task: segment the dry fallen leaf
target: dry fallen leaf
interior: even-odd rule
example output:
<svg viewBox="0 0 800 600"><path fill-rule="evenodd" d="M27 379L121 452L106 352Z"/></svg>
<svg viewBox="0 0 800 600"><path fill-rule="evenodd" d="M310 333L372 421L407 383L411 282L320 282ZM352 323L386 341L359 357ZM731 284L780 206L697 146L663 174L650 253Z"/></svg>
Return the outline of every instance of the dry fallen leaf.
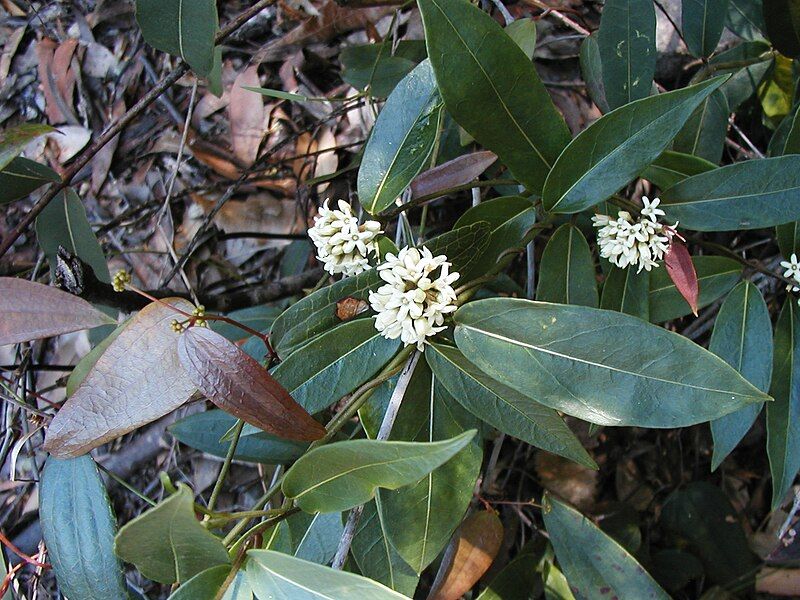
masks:
<svg viewBox="0 0 800 600"><path fill-rule="evenodd" d="M501 521L494 511L481 511L472 514L465 519L447 549L442 560L443 564L432 587L428 600L458 600L472 588L489 568L494 560L501 546L504 531Z"/></svg>
<svg viewBox="0 0 800 600"><path fill-rule="evenodd" d="M257 65L251 65L236 77L230 92L230 102L228 108L231 131L231 141L234 154L247 166L252 165L257 157L258 150L265 134L267 114L264 105L263 98L260 94L244 89L245 86L254 87L260 87Z"/></svg>
<svg viewBox="0 0 800 600"><path fill-rule="evenodd" d="M48 135L49 140L58 148L58 160L62 165L71 159L81 150L85 147L91 138L91 130L77 125L65 125L59 127L57 131Z"/></svg>
<svg viewBox="0 0 800 600"><path fill-rule="evenodd" d="M11 344L43 338L114 323L113 319L96 309L88 301L56 288L23 279L0 277L0 341L0 345Z"/></svg>
<svg viewBox="0 0 800 600"><path fill-rule="evenodd" d="M598 471L592 469L556 455L541 451L536 452L535 464L536 472L543 487L582 510L590 508L593 504L597 489Z"/></svg>
<svg viewBox="0 0 800 600"><path fill-rule="evenodd" d="M204 327L193 327L181 335L178 345L178 355L189 376L204 395L220 408L252 425L281 438L304 441L313 441L322 437L326 431L324 427L310 416L272 376L255 360L222 335Z"/></svg>
<svg viewBox="0 0 800 600"><path fill-rule="evenodd" d="M763 567L756 577L756 592L766 594L777 596L797 598L800 594L800 569L796 568L791 568L779 569L767 567Z"/></svg>
<svg viewBox="0 0 800 600"><path fill-rule="evenodd" d="M151 303L134 316L126 327L109 346L75 391L58 412L48 428L44 446L45 450L58 457L77 456L163 416L185 403L197 390L180 363L177 352L178 335L170 328L170 321L181 316L163 303ZM161 301L189 312L195 307L187 301L177 297Z"/></svg>

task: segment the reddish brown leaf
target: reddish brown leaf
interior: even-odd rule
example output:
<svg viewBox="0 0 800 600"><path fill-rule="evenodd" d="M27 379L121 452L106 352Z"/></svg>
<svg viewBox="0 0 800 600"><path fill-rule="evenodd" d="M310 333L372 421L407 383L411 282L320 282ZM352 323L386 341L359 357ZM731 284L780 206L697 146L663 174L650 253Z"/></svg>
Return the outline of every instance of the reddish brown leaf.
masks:
<svg viewBox="0 0 800 600"><path fill-rule="evenodd" d="M458 157L434 168L422 173L414 179L411 184L412 198L424 196L457 186L467 184L475 179L497 160L497 156L489 151L479 151Z"/></svg>
<svg viewBox="0 0 800 600"><path fill-rule="evenodd" d="M0 345L11 344L43 338L114 323L113 319L96 309L89 303L81 298L53 287L33 282L23 279L0 277Z"/></svg>
<svg viewBox="0 0 800 600"><path fill-rule="evenodd" d="M178 353L183 366L200 391L218 407L267 432L286 439L311 441L321 438L325 433L325 428L311 417L271 375L256 361L223 336L209 329L195 326L182 334L178 346Z"/></svg>
<svg viewBox="0 0 800 600"><path fill-rule="evenodd" d="M177 352L178 335L171 330L170 322L181 316L165 304L153 302L137 313L114 341L108 347L72 395L59 411L48 428L44 449L58 457L77 456L163 416L185 403L195 392L196 388L181 365ZM190 312L195 307L187 301L177 297L161 301Z"/></svg>
<svg viewBox="0 0 800 600"><path fill-rule="evenodd" d="M665 266L670 277L675 284L677 289L689 305L694 315L697 316L698 310L699 285L695 269L688 251L685 245L674 237L665 258Z"/></svg>
<svg viewBox="0 0 800 600"><path fill-rule="evenodd" d="M356 316L368 310L369 306L367 302L353 297L346 297L336 303L336 316L342 321L347 321L352 319Z"/></svg>
<svg viewBox="0 0 800 600"><path fill-rule="evenodd" d="M500 548L504 533L502 523L494 511L481 511L472 514L465 519L448 547L442 560L443 564L432 587L428 600L458 600L472 588L489 568L494 560Z"/></svg>

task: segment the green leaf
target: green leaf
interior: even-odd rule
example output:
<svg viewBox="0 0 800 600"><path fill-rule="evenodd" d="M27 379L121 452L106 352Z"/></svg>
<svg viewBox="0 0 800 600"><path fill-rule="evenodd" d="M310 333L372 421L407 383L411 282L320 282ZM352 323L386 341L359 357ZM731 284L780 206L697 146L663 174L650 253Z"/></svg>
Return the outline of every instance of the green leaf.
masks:
<svg viewBox="0 0 800 600"><path fill-rule="evenodd" d="M637 273L633 268L620 268L613 266L607 276L603 287L600 307L607 310L613 310L638 317L646 321L649 320L649 299L650 273L646 272Z"/></svg>
<svg viewBox="0 0 800 600"><path fill-rule="evenodd" d="M800 55L800 8L795 0L763 0L763 15L766 26L765 30L769 39L780 53L788 57L794 58Z"/></svg>
<svg viewBox="0 0 800 600"><path fill-rule="evenodd" d="M505 31L511 38L523 51L527 55L529 59L533 60L536 47L537 37L536 21L532 18L520 18L506 25Z"/></svg>
<svg viewBox="0 0 800 600"><path fill-rule="evenodd" d="M212 72L214 65L214 39L218 29L218 18L215 0L136 0L136 19L146 42L154 48L182 58L189 64L197 75L205 78Z"/></svg>
<svg viewBox="0 0 800 600"><path fill-rule="evenodd" d="M669 596L630 554L612 538L603 533L591 520L551 495L546 494L543 499L543 515L544 523L557 557L572 590L578 598L589 598L616 597L621 599L642 600L648 599L669 600Z"/></svg>
<svg viewBox="0 0 800 600"><path fill-rule="evenodd" d="M696 256L691 258L697 275L700 292L698 302L700 308L707 306L731 290L739 280L744 267L736 261L728 258L716 256ZM650 321L654 323L661 323L691 314L691 309L686 301L677 289L663 265L650 271L650 289L649 293Z"/></svg>
<svg viewBox="0 0 800 600"><path fill-rule="evenodd" d="M697 57L708 57L714 52L720 39L725 22L729 0L684 0L681 5L682 34L690 52Z"/></svg>
<svg viewBox="0 0 800 600"><path fill-rule="evenodd" d="M419 577L414 571L402 558L388 538L387 523L378 507L381 498L377 497L372 501L368 502L365 506L354 537L351 550L361 573L370 579L377 581L398 592L412 598L419 581Z"/></svg>
<svg viewBox="0 0 800 600"><path fill-rule="evenodd" d="M717 163L721 160L728 128L728 118L732 110L725 95L719 88L707 98L697 107L685 124L675 137L673 148L678 151L705 159L713 163Z"/></svg>
<svg viewBox="0 0 800 600"><path fill-rule="evenodd" d="M367 502L374 497L376 488L396 489L415 482L446 462L467 445L476 432L472 430L451 439L430 443L398 442L383 442L371 440L344 441L316 448L305 454L287 471L282 487L284 494L306 512L332 512L346 510Z"/></svg>
<svg viewBox="0 0 800 600"><path fill-rule="evenodd" d="M769 396L756 389L721 359L680 335L624 314L592 308L534 302L518 299L494 298L467 303L455 313L455 341L465 357L494 379L550 407L590 422L602 425L627 425L662 428L686 426L720 417L749 403L770 400ZM623 352L619 349L628 346L636 350Z"/></svg>
<svg viewBox="0 0 800 600"><path fill-rule="evenodd" d="M610 108L615 109L636 100L650 96L656 64L656 17L653 3L648 0L607 0L603 7L597 40L601 64L603 84L606 99Z"/></svg>
<svg viewBox="0 0 800 600"><path fill-rule="evenodd" d="M226 434L239 421L233 416L217 408L200 413L196 413L180 419L169 427L170 433L179 441L191 447L222 458L226 456L230 447L230 441L222 441ZM240 437L234 456L236 460L266 464L283 464L293 461L303 454L309 444L285 440L261 431Z"/></svg>
<svg viewBox="0 0 800 600"><path fill-rule="evenodd" d="M0 171L4 170L23 150L28 143L41 136L56 131L54 128L47 124L31 123L23 123L17 126L12 127L0 132Z"/></svg>
<svg viewBox="0 0 800 600"><path fill-rule="evenodd" d="M44 208L35 221L36 234L40 247L47 256L50 263L51 273L55 270L58 247L61 246L91 266L97 279L110 284L111 279L106 261L99 243L87 219L86 212L79 197L72 189L68 188L60 193Z"/></svg>
<svg viewBox="0 0 800 600"><path fill-rule="evenodd" d="M461 521L472 499L475 483L479 474L483 455L480 440L476 439L444 464L433 470L417 482L394 491L380 490L380 507L390 541L400 555L416 573L421 573L443 550ZM476 419L455 401L432 374L429 366L422 361L417 365L399 410L390 437L392 441L425 442L438 442L452 438L477 425Z"/></svg>
<svg viewBox="0 0 800 600"><path fill-rule="evenodd" d="M320 412L374 376L380 369L398 350L401 341L385 339L376 329L373 318L365 318L344 323L327 332L292 354L272 371L272 375L287 389L295 400L311 414Z"/></svg>
<svg viewBox="0 0 800 600"><path fill-rule="evenodd" d="M276 303L250 307L230 312L226 316L257 331L264 331L269 329L276 318L286 308L286 304L282 303ZM230 340L235 342L250 337L250 334L239 327L223 321L213 321L211 324L212 329Z"/></svg>
<svg viewBox="0 0 800 600"><path fill-rule="evenodd" d="M800 153L800 115L800 110L797 110L791 117L791 126L787 134L782 154L796 154ZM787 114L787 120L789 117Z"/></svg>
<svg viewBox="0 0 800 600"><path fill-rule="evenodd" d="M537 566L539 559L536 553L527 551L527 546L495 576L477 598L477 600L529 600L535 592L538 577Z"/></svg>
<svg viewBox="0 0 800 600"><path fill-rule="evenodd" d="M639 176L650 181L663 190L668 188L690 176L715 169L716 165L698 156L667 150L652 162Z"/></svg>
<svg viewBox="0 0 800 600"><path fill-rule="evenodd" d="M690 546L702 561L706 574L713 583L724 584L738 580L744 574L750 572L757 563L748 546L747 539L735 511L722 490L707 482L691 482L684 488L673 493L664 503L661 516L662 524L667 531L678 538L678 544L682 547Z"/></svg>
<svg viewBox="0 0 800 600"><path fill-rule="evenodd" d="M376 121L366 145L358 174L358 193L361 204L369 213L376 214L391 206L430 160L437 136L442 106L430 62L426 60L421 63L402 80L389 96Z"/></svg>
<svg viewBox="0 0 800 600"><path fill-rule="evenodd" d="M771 321L767 305L757 287L748 281L741 281L731 292L718 312L708 350L719 356L734 368L756 387L764 392L768 391L771 379L773 346ZM762 409L762 405L754 403L710 423L714 444L711 469L715 470L724 459L736 446L750 428Z"/></svg>
<svg viewBox="0 0 800 600"><path fill-rule="evenodd" d="M431 344L426 347L425 357L438 380L456 400L477 417L503 432L544 450L567 458L590 468L598 467L556 411L543 405L492 379L468 361L458 349L438 344Z"/></svg>
<svg viewBox="0 0 800 600"><path fill-rule="evenodd" d="M781 255L787 259L793 254L800 252L800 220L795 222L783 224L776 227L776 236Z"/></svg>
<svg viewBox="0 0 800 600"><path fill-rule="evenodd" d="M116 522L105 487L92 458L87 455L76 458L62 460L51 457L47 459L40 483L39 500L39 518L48 551L48 561L52 564L61 593L70 598L90 600L106 600L110 598L127 598L127 592L122 568L113 551Z"/></svg>
<svg viewBox="0 0 800 600"><path fill-rule="evenodd" d="M211 567L195 575L179 587L174 593L169 596L168 600L215 600L218 591L229 574L231 567L223 564Z"/></svg>
<svg viewBox="0 0 800 600"><path fill-rule="evenodd" d="M602 73L602 68L598 40L598 32L596 31L584 38L580 46L579 59L581 72L587 88L590 97L603 114L610 111L605 95Z"/></svg>
<svg viewBox="0 0 800 600"><path fill-rule="evenodd" d="M364 577L351 573L316 564L269 550L249 550L247 554L249 558L246 571L248 581L259 599L275 598L297 600L407 600L407 597Z"/></svg>
<svg viewBox="0 0 800 600"><path fill-rule="evenodd" d="M299 513L291 516L287 521L291 534L293 543L293 550L292 554L298 558L320 564L325 564L331 561L335 554L341 539L344 528L341 513L319 513L312 515L304 513Z"/></svg>
<svg viewBox="0 0 800 600"><path fill-rule="evenodd" d="M800 468L800 429L797 425L800 421L800 312L795 299L789 295L786 299L775 329L774 348L774 360L770 393L776 400L767 406L767 450L773 482L772 509L776 509L782 502Z"/></svg>
<svg viewBox="0 0 800 600"><path fill-rule="evenodd" d="M600 118L577 136L560 155L547 178L542 197L543 205L546 210L559 213L575 213L600 203L624 186L664 151L696 107L723 82L724 78L718 77L689 87L642 99L621 107Z"/></svg>
<svg viewBox="0 0 800 600"><path fill-rule="evenodd" d="M229 557L224 545L195 518L193 495L189 487L179 483L177 492L129 522L119 530L115 542L115 552L122 560L134 564L145 577L161 583L182 583L211 566L229 563Z"/></svg>
<svg viewBox="0 0 800 600"><path fill-rule="evenodd" d="M538 284L536 292L536 299L543 302L550 302L597 307L599 300L596 283L594 263L588 243L578 228L568 223L558 228L547 243L541 259Z"/></svg>
<svg viewBox="0 0 800 600"><path fill-rule="evenodd" d="M532 228L536 220L536 213L532 200L518 196L505 196L483 202L466 210L456 222L454 226L456 228L473 225L482 221L488 223L491 229L488 235L488 243L485 249L470 263L469 268L461 271L460 283L490 273L501 272L510 263L514 256L513 249L522 250L533 235Z"/></svg>
<svg viewBox="0 0 800 600"><path fill-rule="evenodd" d="M729 4L725 23L726 27L740 37L747 40L759 39L763 38L766 27L763 16L761 0L729 0Z"/></svg>
<svg viewBox="0 0 800 600"><path fill-rule="evenodd" d="M779 157L748 160L690 177L663 192L661 206L665 211L668 219L680 221L681 227L699 231L733 231L741 229L757 229L800 220L800 154Z"/></svg>
<svg viewBox="0 0 800 600"><path fill-rule="evenodd" d="M0 172L0 205L25 197L40 187L49 183L62 181L60 176L49 167L23 157L16 157Z"/></svg>
<svg viewBox="0 0 800 600"><path fill-rule="evenodd" d="M540 191L546 177L556 158L569 140L569 132L563 119L554 106L530 59L493 18L466 0L423 0L418 3L424 23L428 52L445 106L456 122L481 144L498 155L516 179L534 192Z"/></svg>
<svg viewBox="0 0 800 600"><path fill-rule="evenodd" d="M368 91L373 97L382 98L388 97L397 84L425 58L425 45L423 40L401 40L395 49L394 54L389 54L392 48L391 43L369 44L345 47L338 57L343 68L341 76L344 81L360 91Z"/></svg>

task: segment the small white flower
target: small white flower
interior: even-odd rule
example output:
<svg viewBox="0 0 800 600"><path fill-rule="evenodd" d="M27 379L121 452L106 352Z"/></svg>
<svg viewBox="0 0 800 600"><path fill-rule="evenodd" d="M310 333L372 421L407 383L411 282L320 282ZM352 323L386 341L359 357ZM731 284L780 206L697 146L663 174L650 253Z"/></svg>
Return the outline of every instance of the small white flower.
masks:
<svg viewBox="0 0 800 600"><path fill-rule="evenodd" d="M794 292L800 291L800 266L800 262L794 252L791 256L789 261L781 261L780 265L785 269L784 277L792 279L798 283L798 285L787 285L787 290ZM800 305L800 300L797 301Z"/></svg>
<svg viewBox="0 0 800 600"><path fill-rule="evenodd" d="M370 268L368 261L369 253L378 253L377 237L381 232L379 222L369 221L359 225L350 205L343 200L338 200L338 209L329 209L327 199L315 219L315 224L308 232L309 236L317 249L317 258L323 263L325 270L332 274L342 273L346 276L356 275Z"/></svg>
<svg viewBox="0 0 800 600"><path fill-rule="evenodd" d="M376 329L389 339L400 339L406 345L416 344L421 351L426 338L444 330L444 315L456 311L456 295L452 285L459 277L458 273L450 273L450 264L444 255L434 256L425 246L420 249L405 247L397 255L387 254L385 262L377 267L381 277L386 283L376 291L370 293L369 300L372 307L378 314L375 321Z"/></svg>
<svg viewBox="0 0 800 600"><path fill-rule="evenodd" d="M593 225L598 228L597 238L601 256L621 268L638 265L638 273L643 269L649 271L658 265L657 261L662 260L667 252L678 223L671 227L659 223L658 218L666 213L657 207L661 201L657 198L651 201L646 197L642 197L643 207L640 218L636 219L627 211L619 211L617 220L607 215L596 215L592 217Z"/></svg>

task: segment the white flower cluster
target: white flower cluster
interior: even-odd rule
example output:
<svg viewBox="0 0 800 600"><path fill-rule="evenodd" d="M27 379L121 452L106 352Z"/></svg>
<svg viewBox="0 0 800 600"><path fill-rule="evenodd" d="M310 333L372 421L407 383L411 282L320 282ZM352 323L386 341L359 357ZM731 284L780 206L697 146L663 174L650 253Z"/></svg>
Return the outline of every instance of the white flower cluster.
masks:
<svg viewBox="0 0 800 600"><path fill-rule="evenodd" d="M315 219L315 224L308 232L309 236L317 249L317 257L323 264L326 271L333 275L339 273L349 276L356 275L370 268L368 257L370 252L378 254L377 236L381 233L379 222L367 221L360 225L349 204L343 200L338 201L338 209L329 209L327 199Z"/></svg>
<svg viewBox="0 0 800 600"><path fill-rule="evenodd" d="M628 211L619 211L617 220L605 215L598 214L592 217L593 225L598 228L597 237L601 257L607 258L610 262L621 268L638 265L638 273L643 269L650 271L666 254L678 223L671 227L658 222L658 218L666 213L657 207L661 201L657 198L651 201L646 197L642 197L643 206L640 218L634 219Z"/></svg>
<svg viewBox="0 0 800 600"><path fill-rule="evenodd" d="M787 290L794 292L800 291L800 261L798 261L797 255L793 253L791 256L789 261L783 261L779 264L785 269L784 277L792 280L798 284L796 285L787 285ZM800 305L800 298L798 302Z"/></svg>
<svg viewBox="0 0 800 600"><path fill-rule="evenodd" d="M416 344L421 351L426 338L443 330L444 315L456 311L456 293L452 286L459 276L457 272L449 273L451 265L444 255L434 256L425 246L420 249L405 247L397 255L387 254L385 262L377 267L381 277L387 283L374 292L370 293L369 300L372 307L378 314L375 323L376 329L389 339L400 338L405 345Z"/></svg>

